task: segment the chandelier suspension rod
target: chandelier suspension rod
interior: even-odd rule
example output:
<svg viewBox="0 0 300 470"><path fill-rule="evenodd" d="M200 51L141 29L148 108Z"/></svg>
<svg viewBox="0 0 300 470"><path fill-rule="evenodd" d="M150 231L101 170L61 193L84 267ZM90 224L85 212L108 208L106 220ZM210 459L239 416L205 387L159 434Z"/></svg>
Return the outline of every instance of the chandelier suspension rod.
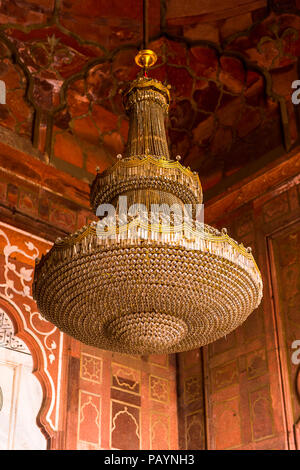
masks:
<svg viewBox="0 0 300 470"><path fill-rule="evenodd" d="M148 47L148 0L143 0L143 49L147 49Z"/></svg>
<svg viewBox="0 0 300 470"><path fill-rule="evenodd" d="M149 36L148 33L148 0L143 0L143 30L142 49L138 53L135 59L136 64L143 69L144 75L147 79L147 73L148 69L154 65L157 61L157 57L154 51L148 49Z"/></svg>

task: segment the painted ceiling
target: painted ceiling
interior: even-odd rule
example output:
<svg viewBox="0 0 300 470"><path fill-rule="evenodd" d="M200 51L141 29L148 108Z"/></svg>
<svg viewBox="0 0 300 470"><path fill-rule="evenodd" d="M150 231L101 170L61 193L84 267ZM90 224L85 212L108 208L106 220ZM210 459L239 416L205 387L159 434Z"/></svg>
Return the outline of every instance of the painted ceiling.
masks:
<svg viewBox="0 0 300 470"><path fill-rule="evenodd" d="M300 49L300 1L202 0L151 0L149 8L150 47L158 54L159 60L149 75L171 85L172 102L169 110L168 133L172 158L180 154L184 164L199 172L204 189L212 191L226 179L237 177L288 150L297 143L298 110L291 102L292 82L298 78L298 60ZM5 82L7 90L6 104L0 104L0 126L18 134L25 141L30 141L38 150L41 159L79 178L91 181L97 166L102 170L115 161L117 153L123 153L128 131L128 121L124 111L120 91L128 80L134 79L139 71L133 60L141 45L142 31L142 2L135 0L84 0L2 0L0 4L0 79Z"/></svg>

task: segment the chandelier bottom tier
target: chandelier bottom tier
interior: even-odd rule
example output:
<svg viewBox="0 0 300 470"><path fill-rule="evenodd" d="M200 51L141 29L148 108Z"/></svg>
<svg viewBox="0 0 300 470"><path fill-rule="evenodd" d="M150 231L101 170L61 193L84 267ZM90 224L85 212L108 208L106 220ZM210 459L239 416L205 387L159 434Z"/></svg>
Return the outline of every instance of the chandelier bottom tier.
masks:
<svg viewBox="0 0 300 470"><path fill-rule="evenodd" d="M42 315L68 334L84 343L103 349L133 354L171 353L193 349L217 340L237 328L260 303L262 295L262 279L250 250L239 244L228 236L225 230L219 231L204 224L199 227L196 222L197 205L202 204L202 191L198 175L169 157L164 124L169 102L169 90L156 80L141 78L132 83L124 94L124 103L130 119L129 137L125 156L104 172L97 175L91 187L91 204L99 219L70 236L57 240L52 248L36 265L33 292ZM120 196L127 196L127 203L139 203L139 210L125 218L123 213L116 218L98 211L105 204L110 204L117 210L123 205ZM152 204L164 203L159 218L150 224L146 216ZM187 206L191 209L189 219L180 220L180 210ZM173 203L177 207L167 225L168 207Z"/></svg>
<svg viewBox="0 0 300 470"><path fill-rule="evenodd" d="M226 250L222 241L203 241L203 247L211 243L211 252L198 249L192 250L174 244L144 243L139 244L117 243L107 247L99 245L94 225L86 228L82 239L71 246L57 248L44 262L44 275L47 281L36 284L35 296L39 298L39 307L49 321L59 325L60 329L83 342L103 349L136 354L159 352L168 353L192 349L211 342L229 333L241 324L258 304L261 294L256 274L250 263L248 268L242 266L244 256L233 249L228 251L228 258L217 253ZM240 258L240 264L235 261L230 261L230 257Z"/></svg>

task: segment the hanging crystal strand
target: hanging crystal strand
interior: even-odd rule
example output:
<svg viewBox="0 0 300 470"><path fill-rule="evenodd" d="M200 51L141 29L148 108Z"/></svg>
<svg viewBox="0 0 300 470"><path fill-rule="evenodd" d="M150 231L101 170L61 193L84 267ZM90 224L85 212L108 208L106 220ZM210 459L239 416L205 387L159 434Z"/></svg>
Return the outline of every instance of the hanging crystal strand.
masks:
<svg viewBox="0 0 300 470"><path fill-rule="evenodd" d="M153 80L144 78L136 80L136 88L132 87L128 97L125 93L127 101L127 111L129 115L129 129L128 140L125 154L127 158L149 154L155 158L165 158L169 159L169 153L167 143L166 132L164 122L167 104L165 95L158 89L147 89L147 82L153 82ZM139 88L140 82L143 82L143 88Z"/></svg>

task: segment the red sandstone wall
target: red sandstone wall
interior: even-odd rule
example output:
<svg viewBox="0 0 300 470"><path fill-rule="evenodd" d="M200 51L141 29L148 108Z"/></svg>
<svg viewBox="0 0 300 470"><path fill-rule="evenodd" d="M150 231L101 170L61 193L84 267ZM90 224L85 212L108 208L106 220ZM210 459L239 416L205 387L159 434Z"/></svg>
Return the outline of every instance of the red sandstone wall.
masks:
<svg viewBox="0 0 300 470"><path fill-rule="evenodd" d="M174 449L178 448L177 423L176 374L175 356L144 356L140 357L115 354L86 346L59 332L57 328L40 317L31 295L31 286L35 258L50 249L51 243L9 226L0 222L0 305L13 322L16 334L26 342L34 358L34 370L42 386L44 394L44 401L39 418L39 424L48 438L50 448L71 449Z"/></svg>
<svg viewBox="0 0 300 470"><path fill-rule="evenodd" d="M281 361L287 365L282 371L284 393L290 398L287 402L288 416L288 425L289 429L295 428L295 437L297 448L300 449L299 419L300 415L300 369L299 364L292 360L292 353L296 351L290 347L294 341L300 339L300 262L300 225L298 221L271 236L269 241L272 271L271 272L272 276L271 280L274 294L274 303L277 323L278 321L280 355ZM298 363L300 357L299 352L296 358ZM297 348L299 351L299 343Z"/></svg>
<svg viewBox="0 0 300 470"><path fill-rule="evenodd" d="M203 351L198 349L196 350L188 351L177 355L178 363L178 409L179 431L179 446L181 449L196 450L202 450L207 448L207 433L205 428L206 424L205 416L206 412L204 391L203 368Z"/></svg>
<svg viewBox="0 0 300 470"><path fill-rule="evenodd" d="M174 356L157 356L141 357L121 355L95 349L72 341L72 347L69 358L68 385L66 404L68 411L65 429L66 433L65 448L70 449L176 449L178 445L177 432L177 409L175 377L176 373Z"/></svg>
<svg viewBox="0 0 300 470"><path fill-rule="evenodd" d="M300 413L299 365L292 364L291 356L294 351L291 347L293 340L300 339L299 284L299 245L300 186L299 177L287 184L283 184L274 190L233 212L228 211L223 219L215 222L219 227L228 227L231 236L246 246L251 246L264 280L264 297L261 305L242 326L228 336L208 346L203 349L203 361L199 350L180 355L180 363L189 362L190 368L182 366L179 401L180 415L180 444L182 448L203 448L205 436L196 442L190 440L187 422L192 413L198 416L197 426L200 434L206 432L207 448L212 449L283 449L300 447L298 424Z"/></svg>

